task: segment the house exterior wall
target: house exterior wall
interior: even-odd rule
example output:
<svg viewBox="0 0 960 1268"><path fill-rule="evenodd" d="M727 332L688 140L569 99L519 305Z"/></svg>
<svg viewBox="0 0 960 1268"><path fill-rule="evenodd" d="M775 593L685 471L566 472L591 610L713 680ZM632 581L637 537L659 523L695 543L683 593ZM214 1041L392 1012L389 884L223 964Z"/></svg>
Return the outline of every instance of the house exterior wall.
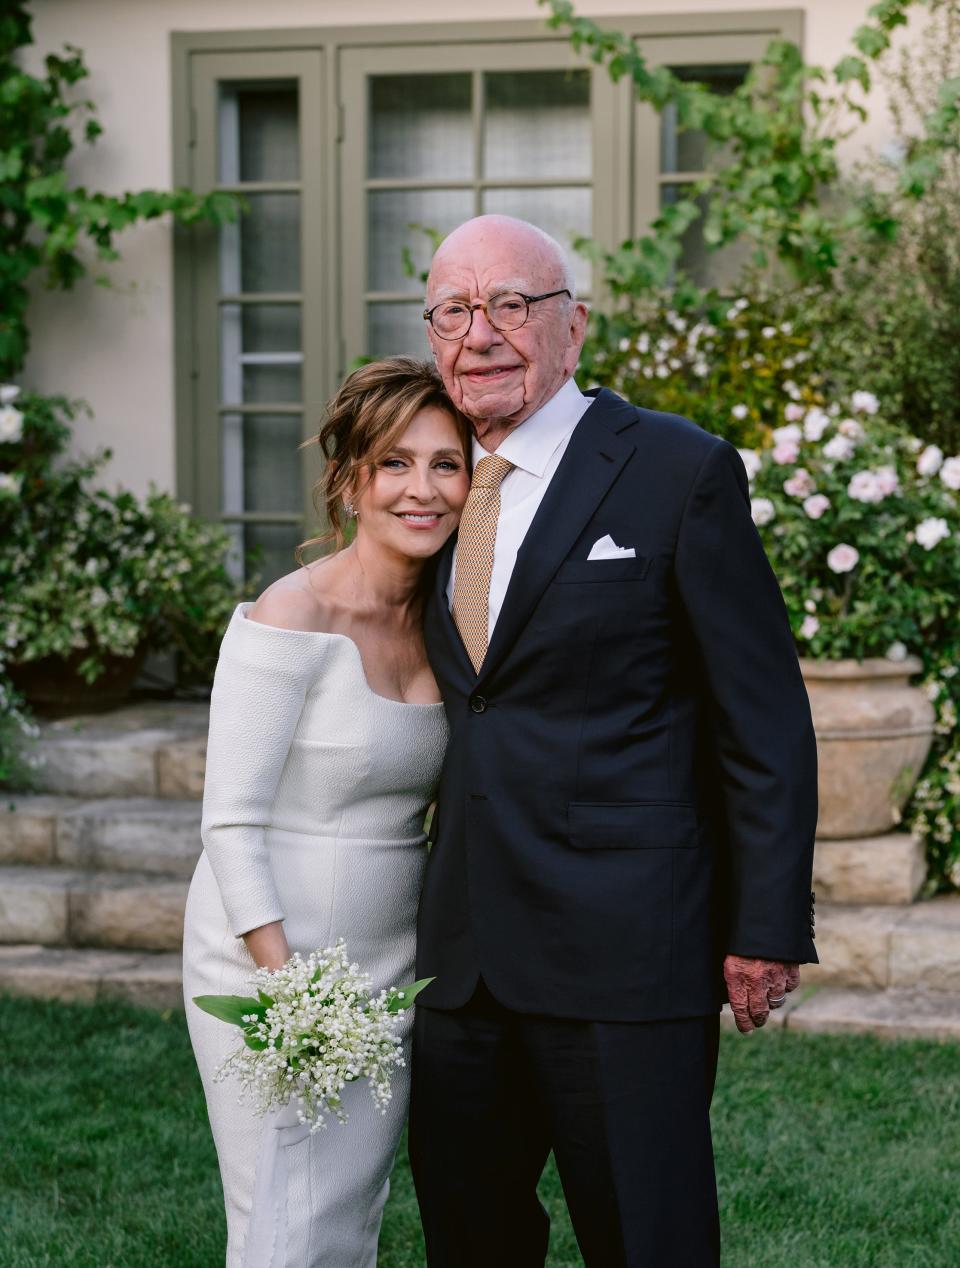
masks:
<svg viewBox="0 0 960 1268"><path fill-rule="evenodd" d="M290 28L543 19L544 11L532 0L488 0L480 7L457 0L409 0L401 7L391 0L276 0L268 6L257 0L33 0L35 42L27 64L37 67L41 55L68 42L83 48L91 73L85 89L97 104L105 132L95 146L77 151L72 172L76 182L109 191L171 187L173 170L171 32ZM153 223L128 232L119 239L123 260L109 268L110 290L85 280L72 293L48 292L38 285L31 307L32 346L24 378L27 387L86 399L94 417L78 426L74 443L77 453L108 445L115 453L104 482L144 492L151 481L168 490L175 487L175 408L172 232L167 224ZM814 62L832 65L846 49L851 33L864 18L868 0L796 0L786 7L805 11L805 55ZM579 0L578 11L585 16L742 12L780 7L772 0L700 0L688 6L664 0ZM847 146L849 156L883 142L885 127L881 100L875 91L870 121Z"/></svg>

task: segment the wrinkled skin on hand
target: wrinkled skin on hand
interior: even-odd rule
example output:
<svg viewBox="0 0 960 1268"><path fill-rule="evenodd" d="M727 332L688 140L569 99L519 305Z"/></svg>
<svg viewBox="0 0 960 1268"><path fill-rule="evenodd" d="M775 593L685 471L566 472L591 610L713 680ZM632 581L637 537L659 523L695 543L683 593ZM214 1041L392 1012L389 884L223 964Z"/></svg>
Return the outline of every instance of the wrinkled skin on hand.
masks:
<svg viewBox="0 0 960 1268"><path fill-rule="evenodd" d="M729 955L724 960L724 975L731 1007L739 1032L746 1034L765 1024L771 1010L769 1000L776 999L795 990L800 980L799 964Z"/></svg>

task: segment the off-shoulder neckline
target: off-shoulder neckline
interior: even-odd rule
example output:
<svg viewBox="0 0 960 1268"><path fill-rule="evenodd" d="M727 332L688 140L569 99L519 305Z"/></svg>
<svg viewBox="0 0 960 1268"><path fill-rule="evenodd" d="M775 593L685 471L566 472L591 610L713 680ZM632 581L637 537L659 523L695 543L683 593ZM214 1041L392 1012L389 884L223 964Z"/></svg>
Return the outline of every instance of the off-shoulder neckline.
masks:
<svg viewBox="0 0 960 1268"><path fill-rule="evenodd" d="M359 646L347 635L331 632L288 629L247 618L247 612L253 605L252 601L238 603L234 613L234 619L239 618L248 627L252 627L282 635L290 635L304 637L311 639L337 639L349 644L355 653L360 676L368 693L380 701L408 708L435 709L443 707L443 701L431 702L420 702L406 701L384 696L380 693L373 690L368 681Z"/></svg>

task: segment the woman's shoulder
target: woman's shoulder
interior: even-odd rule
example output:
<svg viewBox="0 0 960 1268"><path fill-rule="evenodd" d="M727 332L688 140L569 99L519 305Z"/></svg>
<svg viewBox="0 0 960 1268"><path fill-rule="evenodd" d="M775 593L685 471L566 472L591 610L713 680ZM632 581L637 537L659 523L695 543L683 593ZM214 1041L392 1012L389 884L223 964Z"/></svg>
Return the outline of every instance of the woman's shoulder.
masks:
<svg viewBox="0 0 960 1268"><path fill-rule="evenodd" d="M315 672L337 638L331 631L332 610L322 595L312 593L286 577L268 587L255 602L240 602L235 609L225 635L221 650L221 658L238 658L248 664L259 664L300 676Z"/></svg>

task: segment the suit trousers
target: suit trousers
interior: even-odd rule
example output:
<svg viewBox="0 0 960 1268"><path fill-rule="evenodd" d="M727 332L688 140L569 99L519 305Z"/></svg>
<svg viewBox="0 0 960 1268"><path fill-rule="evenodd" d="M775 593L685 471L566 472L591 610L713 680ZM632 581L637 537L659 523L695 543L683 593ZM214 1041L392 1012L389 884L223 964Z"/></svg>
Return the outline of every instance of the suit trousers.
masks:
<svg viewBox="0 0 960 1268"><path fill-rule="evenodd" d="M717 1062L719 1016L631 1023L568 1020L515 1013L499 1004L482 981L466 1006L445 1012L418 1005L415 1016L409 1148L430 1268L543 1268L550 1225L535 1189L552 1149L585 1268L712 1268L719 1263L719 1223L709 1113Z"/></svg>

